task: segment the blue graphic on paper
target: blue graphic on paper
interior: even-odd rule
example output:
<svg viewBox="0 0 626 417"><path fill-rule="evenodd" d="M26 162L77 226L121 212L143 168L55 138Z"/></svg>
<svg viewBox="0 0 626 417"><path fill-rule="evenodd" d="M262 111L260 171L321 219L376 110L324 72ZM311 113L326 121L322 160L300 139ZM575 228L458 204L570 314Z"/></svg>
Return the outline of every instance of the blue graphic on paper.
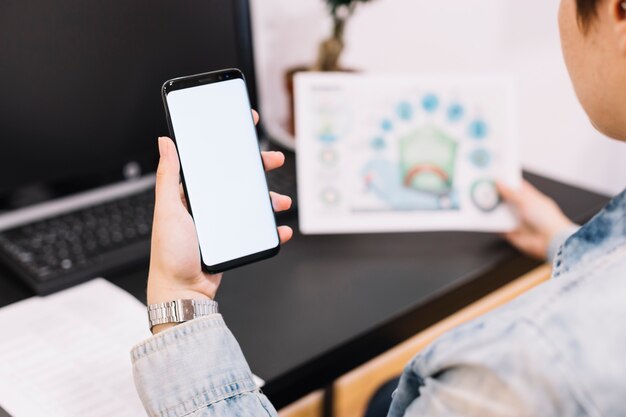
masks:
<svg viewBox="0 0 626 417"><path fill-rule="evenodd" d="M468 117L466 107L457 101L442 103L436 94L425 94L415 105L405 101L399 101L395 106L391 117L380 118L380 130L370 143L371 150L376 152L363 168L362 175L367 191L382 201L392 210L451 210L460 209L460 200L456 182L460 146L463 141L484 140L489 134L487 122L481 117ZM486 148L480 147L470 152L468 166L476 170L483 170L491 165L492 155ZM444 113L443 123L431 121L418 117L421 109L428 113L434 114L439 110ZM395 156L387 153L390 149L398 152ZM460 127L452 127L464 122ZM396 121L410 122L400 124Z"/></svg>
<svg viewBox="0 0 626 417"><path fill-rule="evenodd" d="M437 210L459 208L458 199L456 191L451 191L441 195L435 194L425 191L421 191L405 187L398 179L401 175L400 168L398 165L383 159L376 159L368 163L363 172L367 187L372 192L380 199L386 202L389 206L395 210L403 211L408 210Z"/></svg>
<svg viewBox="0 0 626 417"><path fill-rule="evenodd" d="M397 107L397 111L398 117L402 120L408 121L409 119L410 121L413 116L413 109L410 103L406 102L400 102Z"/></svg>
<svg viewBox="0 0 626 417"><path fill-rule="evenodd" d="M448 110L448 114L447 114L449 122L456 122L463 118L464 113L464 109L460 104L456 103L449 106Z"/></svg>
<svg viewBox="0 0 626 417"><path fill-rule="evenodd" d="M424 97L422 101L422 105L424 109L425 110L430 113L436 111L439 105L439 100L437 96L433 94L429 94Z"/></svg>
<svg viewBox="0 0 626 417"><path fill-rule="evenodd" d="M470 155L470 159L474 166L481 168L485 168L489 166L491 162L491 153L487 150L483 148L479 148L473 151L472 151Z"/></svg>
<svg viewBox="0 0 626 417"><path fill-rule="evenodd" d="M386 148L386 144L385 140L381 137L377 137L372 140L371 145L373 149L378 151L382 150Z"/></svg>
<svg viewBox="0 0 626 417"><path fill-rule="evenodd" d="M476 139L484 139L488 134L488 129L487 124L482 120L479 119L472 121L469 127L469 132L470 136Z"/></svg>

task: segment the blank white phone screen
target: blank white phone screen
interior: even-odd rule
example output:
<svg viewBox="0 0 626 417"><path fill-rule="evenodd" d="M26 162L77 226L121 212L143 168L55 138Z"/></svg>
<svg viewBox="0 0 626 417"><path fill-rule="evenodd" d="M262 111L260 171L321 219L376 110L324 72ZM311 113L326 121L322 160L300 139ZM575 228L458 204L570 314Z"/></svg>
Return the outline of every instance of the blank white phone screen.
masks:
<svg viewBox="0 0 626 417"><path fill-rule="evenodd" d="M212 266L278 247L279 243L274 219L245 84L241 78L168 92L167 99L173 130L175 135L190 204L192 210L201 252L205 264Z"/></svg>

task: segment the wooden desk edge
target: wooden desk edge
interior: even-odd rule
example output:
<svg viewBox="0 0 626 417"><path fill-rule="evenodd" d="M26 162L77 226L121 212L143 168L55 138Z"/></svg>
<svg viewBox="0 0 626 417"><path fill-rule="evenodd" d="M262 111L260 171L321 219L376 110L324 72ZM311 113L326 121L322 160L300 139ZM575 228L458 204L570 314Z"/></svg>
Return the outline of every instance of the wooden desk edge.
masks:
<svg viewBox="0 0 626 417"><path fill-rule="evenodd" d="M549 279L551 275L551 266L546 264L539 267L480 299L439 322L429 327L411 338L361 366L338 379L334 384L333 403L334 417L359 417L364 415L369 400L382 383L398 375L412 357L446 332L501 306ZM289 406L282 409L279 414L282 417L321 417L324 407L324 392L316 391Z"/></svg>

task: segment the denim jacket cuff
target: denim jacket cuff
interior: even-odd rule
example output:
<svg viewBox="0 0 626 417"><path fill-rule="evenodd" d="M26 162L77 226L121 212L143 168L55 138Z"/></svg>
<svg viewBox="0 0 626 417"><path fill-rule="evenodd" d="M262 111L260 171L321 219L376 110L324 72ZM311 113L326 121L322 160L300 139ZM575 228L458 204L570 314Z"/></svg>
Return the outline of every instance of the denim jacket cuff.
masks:
<svg viewBox="0 0 626 417"><path fill-rule="evenodd" d="M187 322L164 331L146 340L133 348L131 354L135 383L138 393L149 416L153 417L181 417L192 413L220 401L249 392L257 391L250 369L236 340L225 324L221 315L217 314Z"/></svg>
<svg viewBox="0 0 626 417"><path fill-rule="evenodd" d="M562 245L573 235L580 229L580 226L575 224L570 227L557 234L552 240L549 244L546 255L547 259L547 262L552 263L555 259L558 252Z"/></svg>

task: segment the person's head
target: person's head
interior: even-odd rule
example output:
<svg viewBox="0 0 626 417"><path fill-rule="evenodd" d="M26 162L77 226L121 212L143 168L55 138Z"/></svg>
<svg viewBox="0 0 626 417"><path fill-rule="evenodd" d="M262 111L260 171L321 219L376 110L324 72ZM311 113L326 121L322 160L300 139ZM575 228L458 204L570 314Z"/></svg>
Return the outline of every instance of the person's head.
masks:
<svg viewBox="0 0 626 417"><path fill-rule="evenodd" d="M564 58L579 100L596 128L608 136L626 141L626 0L561 0L559 22Z"/></svg>

